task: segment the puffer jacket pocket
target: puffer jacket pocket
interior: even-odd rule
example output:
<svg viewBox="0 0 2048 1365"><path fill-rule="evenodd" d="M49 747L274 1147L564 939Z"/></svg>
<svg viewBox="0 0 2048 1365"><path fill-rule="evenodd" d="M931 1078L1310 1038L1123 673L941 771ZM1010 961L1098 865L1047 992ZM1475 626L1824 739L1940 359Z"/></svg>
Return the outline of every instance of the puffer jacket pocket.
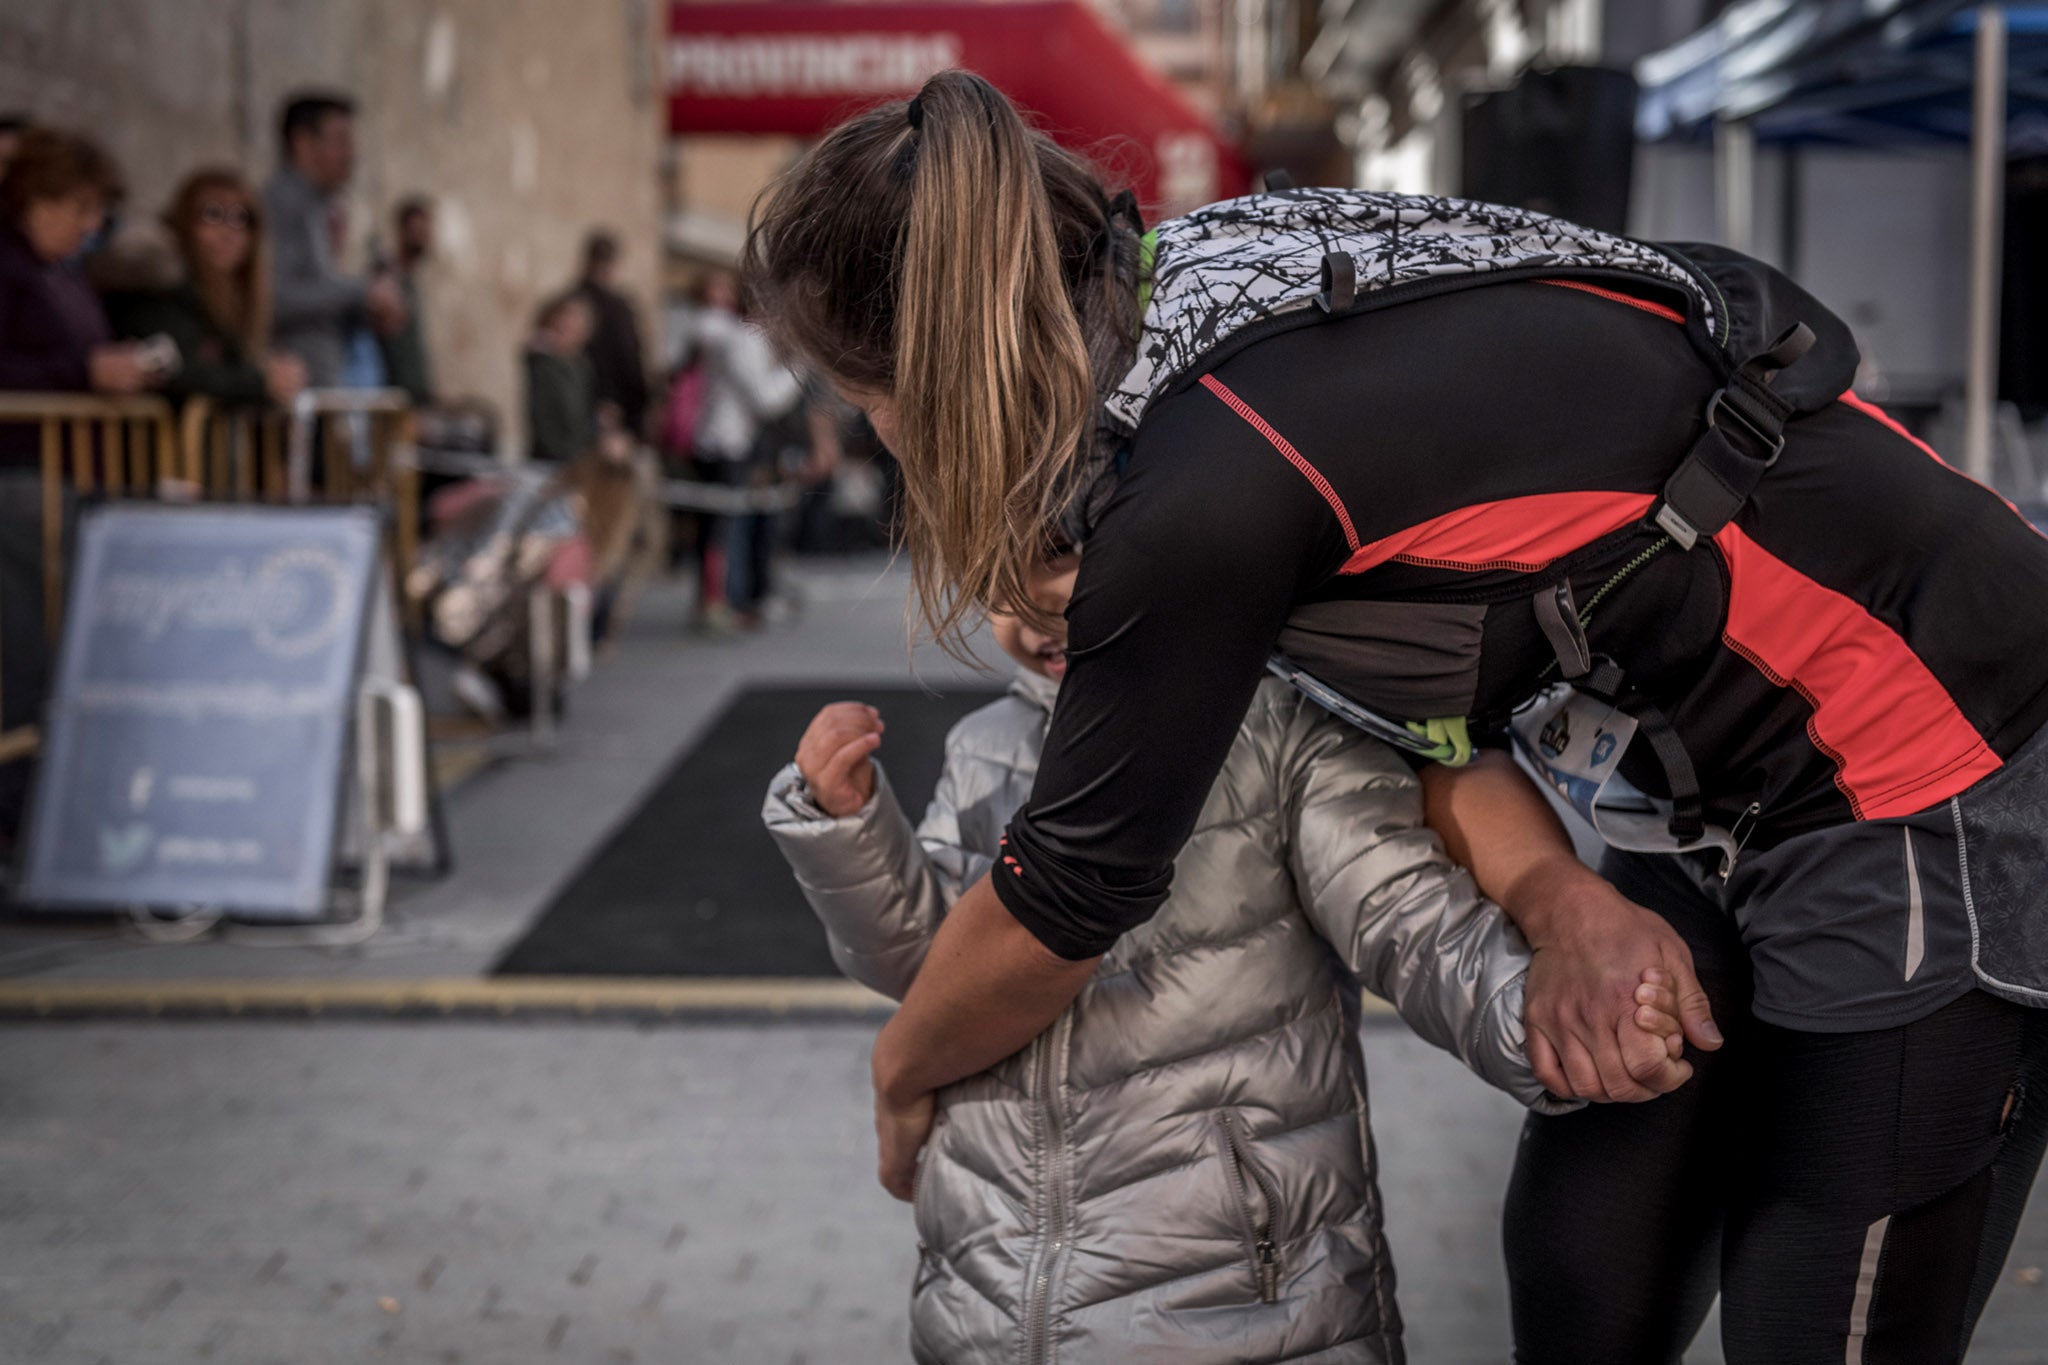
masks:
<svg viewBox="0 0 2048 1365"><path fill-rule="evenodd" d="M1249 1137L1242 1115L1230 1110L1219 1110L1216 1117L1221 1154L1241 1224L1253 1283L1261 1303L1277 1303L1282 1269L1277 1244L1280 1209L1276 1185L1249 1150Z"/></svg>

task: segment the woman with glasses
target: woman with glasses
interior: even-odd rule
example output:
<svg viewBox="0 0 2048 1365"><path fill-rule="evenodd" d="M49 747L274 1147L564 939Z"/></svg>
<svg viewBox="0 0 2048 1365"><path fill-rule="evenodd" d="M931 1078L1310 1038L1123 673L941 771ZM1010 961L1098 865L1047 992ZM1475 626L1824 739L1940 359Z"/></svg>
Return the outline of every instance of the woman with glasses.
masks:
<svg viewBox="0 0 2048 1365"><path fill-rule="evenodd" d="M180 186L164 216L182 267L182 280L168 289L137 293L108 300L116 327L130 337L168 336L177 346L181 365L165 382L163 391L175 398L201 395L236 404L289 403L307 382L303 364L293 356L269 350L270 320L269 274L259 201L242 177L231 170L212 168L192 172Z"/></svg>

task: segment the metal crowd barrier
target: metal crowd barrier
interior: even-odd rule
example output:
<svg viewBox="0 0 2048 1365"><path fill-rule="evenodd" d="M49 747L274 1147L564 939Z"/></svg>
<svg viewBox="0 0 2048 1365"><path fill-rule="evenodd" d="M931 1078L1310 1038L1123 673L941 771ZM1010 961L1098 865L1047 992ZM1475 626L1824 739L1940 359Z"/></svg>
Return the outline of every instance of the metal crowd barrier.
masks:
<svg viewBox="0 0 2048 1365"><path fill-rule="evenodd" d="M208 501L257 501L283 504L373 502L391 508L394 577L401 583L416 561L419 545L418 468L411 454L415 418L405 391L388 389L315 389L303 391L289 408L222 407L203 397L189 400L181 418L182 445Z"/></svg>
<svg viewBox="0 0 2048 1365"><path fill-rule="evenodd" d="M82 393L0 393L0 427L35 427L39 434L43 612L46 637L57 640L65 598L65 509L67 494L233 502L305 503L376 502L391 508L394 579L402 583L417 557L419 541L418 466L412 455L413 414L405 391L316 389L302 392L289 409L222 406L207 398L192 398L177 414L161 395L114 396ZM33 726L0 732L0 763L26 756L38 745Z"/></svg>
<svg viewBox="0 0 2048 1365"><path fill-rule="evenodd" d="M63 601L64 491L89 494L103 490L116 497L134 489L143 497L173 492L164 485L196 485L179 443L170 405L153 394L127 397L63 393L0 393L0 426L38 426L41 481L45 626L51 640L55 639Z"/></svg>
<svg viewBox="0 0 2048 1365"><path fill-rule="evenodd" d="M653 494L663 505L680 510L707 511L725 515L788 511L802 499L802 490L785 484L756 488L717 485L694 480L666 478L657 483ZM485 477L517 467L504 455L413 446L414 467L423 472L460 477ZM638 446L636 454L653 461L657 458L651 447Z"/></svg>
<svg viewBox="0 0 2048 1365"><path fill-rule="evenodd" d="M169 500L290 504L372 501L391 508L394 581L405 583L420 551L420 473L478 476L503 472L510 463L500 455L425 449L416 445L413 410L403 389L310 389L285 408L223 405L207 397L193 397L178 411L156 394L125 397L78 393L0 393L0 426L34 426L39 430L43 611L47 638L56 640L64 604L66 494L154 497ZM653 497L670 508L732 515L789 510L801 499L801 491L787 485L745 489L667 477L654 486ZM0 733L0 763L33 752L38 739L33 726ZM408 599L404 609L408 626L418 627L416 608Z"/></svg>

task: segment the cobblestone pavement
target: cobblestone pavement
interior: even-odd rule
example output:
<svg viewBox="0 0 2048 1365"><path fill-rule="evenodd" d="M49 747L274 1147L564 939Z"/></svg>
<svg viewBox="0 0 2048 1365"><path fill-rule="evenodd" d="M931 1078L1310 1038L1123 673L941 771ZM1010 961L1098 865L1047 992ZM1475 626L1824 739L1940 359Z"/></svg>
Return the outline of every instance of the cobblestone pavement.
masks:
<svg viewBox="0 0 2048 1365"><path fill-rule="evenodd" d="M227 1022L12 1027L1 1055L0 1359L54 1365L312 1362L725 1362L854 1365L905 1359L904 1307L914 1254L907 1213L874 1185L865 1077L872 1027L759 1025L653 1029L593 1026ZM1410 1343L1418 1362L1499 1360L1505 1335L1494 1227L1517 1109L1390 1024L1367 1031Z"/></svg>
<svg viewBox="0 0 2048 1365"><path fill-rule="evenodd" d="M871 1025L632 1027L244 1022L14 1025L0 1048L0 1359L37 1365L354 1365L358 1362L853 1365L905 1360L904 1304L914 1256L907 1214L872 1183L865 1066ZM1411 1357L1419 1365L1476 1365L1505 1359L1506 1325L1495 1229L1519 1111L1392 1023L1369 1026L1365 1038ZM2038 1200L1972 1360L2039 1361L2048 1309L2034 1267L2048 1248ZM1719 1361L1709 1343L1688 1360Z"/></svg>

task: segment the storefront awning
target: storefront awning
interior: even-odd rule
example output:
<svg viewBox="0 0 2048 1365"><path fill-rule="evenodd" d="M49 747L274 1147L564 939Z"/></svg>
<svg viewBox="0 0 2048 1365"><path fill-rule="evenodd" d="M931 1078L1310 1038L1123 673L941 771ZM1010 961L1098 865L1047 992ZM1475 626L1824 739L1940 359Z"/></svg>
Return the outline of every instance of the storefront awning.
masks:
<svg viewBox="0 0 2048 1365"><path fill-rule="evenodd" d="M1784 143L1823 142L1890 148L1967 140L1971 155L1969 316L1962 467L1990 481L2000 321L1999 275L2007 156L2048 152L2048 3L1971 3L1967 0L1744 0L1686 40L1639 62L1638 133L1646 139L1693 135L1714 127L1733 134L1716 143L1724 181L1738 184L1751 175L1747 153L1733 158L1728 149L1766 139ZM1751 202L1745 187L1730 220L1747 217Z"/></svg>
<svg viewBox="0 0 2048 1365"><path fill-rule="evenodd" d="M1966 142L1971 135L1972 65L1978 6L1959 0L1747 0L1679 44L1643 59L1635 69L1642 89L1638 115L1638 133L1650 140L1703 133L1716 121L1746 120L1760 140L1906 148L1937 142ZM2008 139L2013 151L2048 150L2048 4L2000 5L2009 34Z"/></svg>
<svg viewBox="0 0 2048 1365"><path fill-rule="evenodd" d="M1060 142L1085 153L1132 188L1153 211L1175 212L1246 191L1249 174L1240 154L1206 115L1142 62L1090 7L1075 0L1016 0L993 4L673 3L665 56L671 132L817 135L866 105L910 96L932 73L955 66L974 70L1003 90Z"/></svg>

